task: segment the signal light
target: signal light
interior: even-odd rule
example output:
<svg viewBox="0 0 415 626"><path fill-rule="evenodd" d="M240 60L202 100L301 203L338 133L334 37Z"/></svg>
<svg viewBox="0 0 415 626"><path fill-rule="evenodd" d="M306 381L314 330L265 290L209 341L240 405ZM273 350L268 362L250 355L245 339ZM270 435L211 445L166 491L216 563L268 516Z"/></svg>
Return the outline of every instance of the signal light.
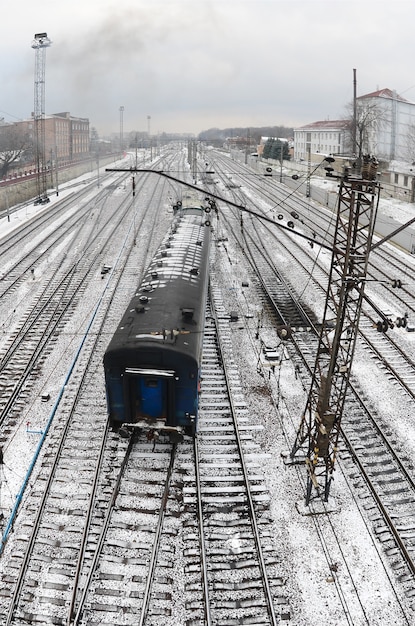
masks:
<svg viewBox="0 0 415 626"><path fill-rule="evenodd" d="M381 332L386 333L389 327L389 326L388 322L384 321L378 321L376 325L376 328L378 332Z"/></svg>
<svg viewBox="0 0 415 626"><path fill-rule="evenodd" d="M280 325L282 326L277 327L277 334L280 339L287 339L291 338L292 334L292 330L291 330L290 326L284 325Z"/></svg>

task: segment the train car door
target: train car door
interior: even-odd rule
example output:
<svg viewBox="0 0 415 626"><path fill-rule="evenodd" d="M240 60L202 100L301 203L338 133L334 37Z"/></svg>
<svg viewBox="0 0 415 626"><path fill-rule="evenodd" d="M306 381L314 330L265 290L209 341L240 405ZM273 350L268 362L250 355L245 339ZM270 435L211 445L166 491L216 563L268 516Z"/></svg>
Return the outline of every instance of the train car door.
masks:
<svg viewBox="0 0 415 626"><path fill-rule="evenodd" d="M128 419L134 422L142 419L146 419L150 421L159 420L163 420L169 422L174 410L173 402L174 378L174 372L166 370L159 370L135 368L129 368L125 370L126 394L126 404L129 415Z"/></svg>

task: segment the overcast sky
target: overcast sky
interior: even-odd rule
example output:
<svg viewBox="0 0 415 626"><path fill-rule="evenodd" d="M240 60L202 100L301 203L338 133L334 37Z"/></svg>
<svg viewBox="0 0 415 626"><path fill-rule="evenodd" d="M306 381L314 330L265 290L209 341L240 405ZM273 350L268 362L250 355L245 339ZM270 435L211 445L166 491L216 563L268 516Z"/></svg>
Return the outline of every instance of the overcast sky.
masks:
<svg viewBox="0 0 415 626"><path fill-rule="evenodd" d="M415 0L170 0L16 0L3 7L0 22L0 116L10 121L29 117L34 107L34 75L35 53L31 46L35 33L46 32L52 43L46 54L46 114L68 111L74 116L87 117L100 135L120 131L120 107L124 105L123 122L124 131L147 131L149 115L151 132L199 132L214 127L282 125L296 127L319 120L343 118L353 95L353 68L357 69L357 91L359 96L381 88L390 88L409 100L415 101L415 69L414 54Z"/></svg>

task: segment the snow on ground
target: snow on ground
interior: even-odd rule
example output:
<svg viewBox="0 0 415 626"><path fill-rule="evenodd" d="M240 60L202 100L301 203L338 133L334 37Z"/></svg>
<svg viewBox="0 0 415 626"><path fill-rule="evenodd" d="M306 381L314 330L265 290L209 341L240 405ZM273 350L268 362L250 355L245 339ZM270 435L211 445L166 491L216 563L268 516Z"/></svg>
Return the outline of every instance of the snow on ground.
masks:
<svg viewBox="0 0 415 626"><path fill-rule="evenodd" d="M391 571L385 557L380 554L380 546L365 525L360 508L350 484L350 479L338 464L330 501L334 506L334 510L329 517L319 515L318 520L305 514L302 499L306 472L303 464L297 467L285 463L285 456L289 450L306 403L306 392L282 346L275 329L265 323L257 338L258 320L261 313L251 288L241 289L242 282L248 278L241 269L241 265L228 261L236 258L237 252L227 243L228 254L215 263L218 284L227 282L220 274L231 276L233 284L226 301L226 309L239 311L239 321L232 326L234 355L240 372L245 396L250 406L250 425L263 425L264 430L256 434L262 449L271 456L261 462L266 483L271 495L271 510L274 523L274 547L281 560L281 572L289 573L290 603L293 613L292 625L301 626L317 622L336 626L365 624L382 625L393 622L397 625L404 624L390 584ZM272 371L268 366L261 366L261 340L281 352L281 363ZM344 615L339 599L339 590L346 595L343 601L351 616L350 621ZM329 547L323 550L316 532L318 526ZM332 527L339 538L339 546L332 542ZM353 591L353 584L359 591L362 607ZM274 402L270 405L265 387L271 392ZM366 610L370 615L370 621L366 622L362 615ZM383 558L386 567L378 567ZM282 429L290 436L286 441Z"/></svg>
<svg viewBox="0 0 415 626"><path fill-rule="evenodd" d="M68 332L60 335L60 349L52 352L42 367L42 375L36 379L31 397L36 400L25 407L21 425L14 434L12 444L4 449L4 465L0 467L0 511L4 512L6 521L19 493L23 487L26 470L19 466L28 467L41 442L41 436L51 414L51 409L68 372L68 359L72 360L92 312L103 288L100 282L96 285L100 291L95 295L91 293L90 308L77 314L77 318L71 320L70 325L76 329L72 334ZM4 238L34 217L51 209L54 204L71 195L74 191L96 179L96 172L93 174L87 173L60 186L60 195L50 194L50 202L45 205L34 205L32 200L10 209L9 215L5 214L0 218L0 238ZM0 338L0 347L7 341L8 335L9 317L14 316L15 312L25 307L24 298L26 290L32 290L42 283L42 266L35 267L33 275L19 291L19 299L15 304L15 310L4 313L0 323L2 331ZM101 174L100 184L93 187L90 192L90 198L95 197L99 189L113 182L113 176L109 176L105 182ZM50 393L51 402L41 402L40 398L43 393ZM26 459L22 465L19 460Z"/></svg>
<svg viewBox="0 0 415 626"><path fill-rule="evenodd" d="M342 564L339 571L331 572L330 568L340 562L340 554L324 554L316 542L315 528L312 518L300 515L298 509L298 480L295 468L286 466L280 452L286 451L289 444L281 434L281 422L291 432L296 428L305 405L305 391L297 379L291 361L283 359L277 373L267 373L274 398L275 410L270 411L269 402L263 399L264 377L252 375L252 371L242 364L248 360L251 364L259 359L258 342L254 339L258 312L240 289L241 277L236 266L223 267L223 271L235 272L233 298L240 299L239 306L247 308L243 329L234 328L235 344L244 357L241 361L241 374L245 384L245 393L256 408L252 418L254 422L264 426L266 434L261 444L271 455L265 466L265 478L272 496L271 509L274 521L275 545L284 546L280 557L293 568L290 577L292 607L298 618L291 625L300 626L316 622L337 626L369 623L373 626L393 623L397 626L406 623L401 616L390 591L389 571L387 562L384 570L379 571L379 545L366 528L347 478L338 467L334 489L339 507L330 519L347 551L351 571L347 571ZM45 206L24 205L0 218L0 237L4 237L40 212L49 210L53 204L72 193L74 181L61 186L60 196L50 196L51 202ZM50 406L41 404L37 423L30 424L27 431L23 427L13 443L15 455L32 455L40 438L36 431L45 420ZM360 607L349 606L352 621L337 617L341 614L336 584L348 585L357 584L370 620L366 622L362 620ZM415 216L415 205L386 199L380 201L380 214L402 224ZM399 410L400 418L398 428L408 433L408 407L402 407L396 401L393 389L386 389L382 401L389 405L382 407L382 411ZM363 359L357 359L356 371L368 388L376 382L376 371L363 365ZM15 473L7 478L7 493L0 494L10 500L20 487L23 477ZM57 374L60 380L64 375L55 362L45 373L52 387ZM415 448L415 434L408 436L408 451ZM80 186L91 180L91 175L87 174L76 181ZM272 343L274 330L267 328L267 338ZM280 342L274 335L276 345Z"/></svg>
<svg viewBox="0 0 415 626"><path fill-rule="evenodd" d="M76 190L78 185L82 186L97 179L96 191L91 190L91 196L94 197L99 189L98 186L97 172L96 171L91 174L90 172L60 185L59 188L59 196L52 192L49 196L49 202L44 205L34 205L33 200L11 207L9 211L0 215L0 238L3 238L13 231L20 227L23 223L40 214L49 210L53 205L72 194ZM104 187L110 184L110 178L104 179L105 167L100 170L99 182L100 186ZM121 167L123 161L113 164L117 168L117 164Z"/></svg>

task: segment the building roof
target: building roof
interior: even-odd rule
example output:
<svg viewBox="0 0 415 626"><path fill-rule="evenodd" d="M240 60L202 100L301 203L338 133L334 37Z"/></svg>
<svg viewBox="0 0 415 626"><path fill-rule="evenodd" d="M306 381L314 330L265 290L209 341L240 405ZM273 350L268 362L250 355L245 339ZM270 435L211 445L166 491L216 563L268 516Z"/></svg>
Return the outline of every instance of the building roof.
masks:
<svg viewBox="0 0 415 626"><path fill-rule="evenodd" d="M394 91L388 88L383 88L385 89L378 90L374 92L360 96L356 99L373 98L378 97L397 100L401 102L405 102L410 103L410 102L398 94Z"/></svg>
<svg viewBox="0 0 415 626"><path fill-rule="evenodd" d="M348 128L350 125L350 120L326 120L322 121L317 121L304 126L302 126L294 130L320 130L318 129L325 130L342 130Z"/></svg>
<svg viewBox="0 0 415 626"><path fill-rule="evenodd" d="M271 137L261 136L260 141L260 143L265 143L270 139L271 139L282 142L289 142L288 138Z"/></svg>

